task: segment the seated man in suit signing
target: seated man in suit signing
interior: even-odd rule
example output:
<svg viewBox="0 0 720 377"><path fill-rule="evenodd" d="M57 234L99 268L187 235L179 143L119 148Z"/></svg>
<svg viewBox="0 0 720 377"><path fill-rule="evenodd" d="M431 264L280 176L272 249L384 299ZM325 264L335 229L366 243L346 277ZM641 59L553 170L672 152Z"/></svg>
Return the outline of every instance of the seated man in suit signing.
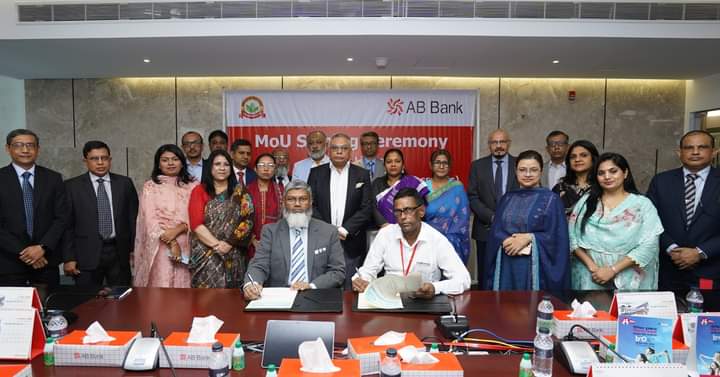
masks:
<svg viewBox="0 0 720 377"><path fill-rule="evenodd" d="M345 279L345 267L343 250L339 240L337 228L320 220L312 218L312 193L309 185L298 179L287 184L283 199L283 218L276 223L265 225L262 231L260 244L254 257L250 262L245 277L243 291L246 299L252 300L260 297L263 286L276 287L289 287L298 290L341 287Z"/></svg>
<svg viewBox="0 0 720 377"><path fill-rule="evenodd" d="M422 285L416 293L416 297L430 298L439 293L450 294L460 294L470 288L471 280L468 271L451 244L443 234L421 220L425 214L424 200L414 188L406 188L398 192L394 199L394 212L397 222L381 228L371 246L364 264L352 278L353 291L363 292L367 287L370 280L375 279L378 273L384 268L387 274L406 276L412 272L420 273L423 279Z"/></svg>

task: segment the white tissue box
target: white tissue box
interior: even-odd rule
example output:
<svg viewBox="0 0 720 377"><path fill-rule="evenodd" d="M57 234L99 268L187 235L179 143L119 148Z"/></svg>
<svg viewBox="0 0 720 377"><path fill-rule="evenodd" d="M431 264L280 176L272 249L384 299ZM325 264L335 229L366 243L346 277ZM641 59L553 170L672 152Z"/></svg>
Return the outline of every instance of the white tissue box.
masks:
<svg viewBox="0 0 720 377"><path fill-rule="evenodd" d="M455 355L451 353L436 353L431 355L435 357L439 360L437 363L429 364L415 364L401 363L402 377L464 377L464 371L459 361Z"/></svg>
<svg viewBox="0 0 720 377"><path fill-rule="evenodd" d="M212 343L202 344L187 344L188 332L172 332L164 341L168 354L175 368L188 368L207 369L210 356ZM239 338L239 333L217 333L214 338L223 345L226 358L230 363L232 353L232 349L235 343ZM170 368L166 356L161 351L160 356L160 368Z"/></svg>
<svg viewBox="0 0 720 377"><path fill-rule="evenodd" d="M317 373L316 376L327 377L361 377L359 360L347 359L335 359L331 362L337 367L341 369L337 372L325 373ZM280 365L278 377L303 377L312 376L313 373L300 371L302 365L300 359L293 359L283 358Z"/></svg>
<svg viewBox="0 0 720 377"><path fill-rule="evenodd" d="M121 367L128 349L133 340L141 335L139 331L107 331L108 334L116 339L109 342L101 342L93 344L83 344L83 339L86 334L84 330L76 330L57 341L54 346L55 366L85 366L108 367Z"/></svg>
<svg viewBox="0 0 720 377"><path fill-rule="evenodd" d="M686 364L689 352L689 347L679 340L674 336L672 340L672 362L675 363ZM601 342L599 350L599 355L604 359L609 352L605 346ZM611 344L616 344L616 336L604 336L603 338ZM613 354L613 357L617 358L617 356Z"/></svg>
<svg viewBox="0 0 720 377"><path fill-rule="evenodd" d="M425 351L425 346L414 333L408 332L405 337L405 341L394 345L376 346L372 343L379 337L377 336L354 338L348 338L348 351L351 358L360 360L361 375L375 374L379 374L381 355L385 354L386 349L391 348L399 349L409 345L415 346L420 351Z"/></svg>
<svg viewBox="0 0 720 377"><path fill-rule="evenodd" d="M571 327L576 324L582 325L594 333L599 336L615 335L617 330L617 318L605 311L598 311L593 318L570 318L568 315L573 312L570 310L555 310L553 320L553 334L556 338L561 339L569 333ZM578 339L591 339L593 338L582 329L577 328L572 332Z"/></svg>

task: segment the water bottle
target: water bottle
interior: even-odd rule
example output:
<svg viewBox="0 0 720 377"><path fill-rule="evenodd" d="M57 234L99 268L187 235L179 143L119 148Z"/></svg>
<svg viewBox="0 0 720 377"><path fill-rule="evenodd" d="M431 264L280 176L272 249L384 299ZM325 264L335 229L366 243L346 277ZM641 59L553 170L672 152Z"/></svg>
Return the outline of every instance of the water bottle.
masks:
<svg viewBox="0 0 720 377"><path fill-rule="evenodd" d="M401 371L400 362L397 355L397 350L394 348L387 348L385 357L382 361L380 368L380 377L401 377Z"/></svg>
<svg viewBox="0 0 720 377"><path fill-rule="evenodd" d="M212 351L208 363L209 377L224 377L229 376L229 363L223 351L223 345L219 342L215 342L212 346Z"/></svg>
<svg viewBox="0 0 720 377"><path fill-rule="evenodd" d="M266 372L265 377L277 377L277 375L276 366L273 364L269 364Z"/></svg>
<svg viewBox="0 0 720 377"><path fill-rule="evenodd" d="M553 305L550 300L550 296L543 296L542 301L538 305L536 323L536 332L539 332L539 329L543 328L543 327L548 329L550 333L552 333L553 325L553 319L554 309Z"/></svg>
<svg viewBox="0 0 720 377"><path fill-rule="evenodd" d="M553 353L553 349L554 345L548 328L541 327L538 332L534 340L534 351L532 365L532 370L535 377L552 377Z"/></svg>
<svg viewBox="0 0 720 377"><path fill-rule="evenodd" d="M232 356L232 369L238 371L245 369L245 356L241 341L238 339L235 344L233 349Z"/></svg>
<svg viewBox="0 0 720 377"><path fill-rule="evenodd" d="M430 349L429 353L439 353L439 347L438 343L432 343Z"/></svg>
<svg viewBox="0 0 720 377"><path fill-rule="evenodd" d="M604 359L606 363L614 363L614 358L615 354L612 351L616 350L615 349L615 344L610 344L608 348L610 349L607 351Z"/></svg>
<svg viewBox="0 0 720 377"><path fill-rule="evenodd" d="M686 296L686 300L689 313L699 313L703 312L703 307L704 299L700 291L697 287L693 287Z"/></svg>
<svg viewBox="0 0 720 377"><path fill-rule="evenodd" d="M46 366L53 366L54 364L54 343L55 339L53 338L47 338L45 343L43 357L45 367Z"/></svg>
<svg viewBox="0 0 720 377"><path fill-rule="evenodd" d="M518 377L533 377L532 365L531 358L529 353L524 353L521 360L519 368L519 373Z"/></svg>
<svg viewBox="0 0 720 377"><path fill-rule="evenodd" d="M60 338L66 335L68 330L68 322L62 314L62 310L49 310L48 313L51 316L47 324L47 328L48 336L54 338Z"/></svg>

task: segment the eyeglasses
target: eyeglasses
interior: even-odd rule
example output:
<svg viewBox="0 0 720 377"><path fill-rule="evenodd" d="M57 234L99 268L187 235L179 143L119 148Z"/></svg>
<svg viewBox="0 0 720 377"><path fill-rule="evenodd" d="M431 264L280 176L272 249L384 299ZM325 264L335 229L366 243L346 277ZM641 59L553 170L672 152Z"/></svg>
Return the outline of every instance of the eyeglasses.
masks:
<svg viewBox="0 0 720 377"><path fill-rule="evenodd" d="M26 143L20 142L15 142L10 144L11 147L16 150L21 150L25 148L29 150L33 150L37 148L37 144L33 142Z"/></svg>
<svg viewBox="0 0 720 377"><path fill-rule="evenodd" d="M86 159L96 163L100 161L106 162L111 160L111 157L109 156L90 156L92 157L87 157Z"/></svg>
<svg viewBox="0 0 720 377"><path fill-rule="evenodd" d="M394 209L393 212L394 216L397 218L401 217L403 215L410 215L414 214L417 209L422 205L418 205L415 207L408 207L400 209Z"/></svg>
<svg viewBox="0 0 720 377"><path fill-rule="evenodd" d="M432 164L438 166L448 166L450 165L449 161L433 161Z"/></svg>
<svg viewBox="0 0 720 377"><path fill-rule="evenodd" d="M331 151L348 151L352 148L350 146L346 145L332 145L329 147Z"/></svg>
<svg viewBox="0 0 720 377"><path fill-rule="evenodd" d="M293 204L297 203L304 204L308 202L309 201L309 197L304 196L302 197L286 197L285 200L288 204Z"/></svg>
<svg viewBox="0 0 720 377"><path fill-rule="evenodd" d="M186 141L182 142L182 146L188 147L187 146L201 145L204 143L200 140L195 140L191 141Z"/></svg>
<svg viewBox="0 0 720 377"><path fill-rule="evenodd" d="M276 165L273 163L258 163L257 162L256 167L260 169L261 168L274 168Z"/></svg>
<svg viewBox="0 0 720 377"><path fill-rule="evenodd" d="M488 144L491 145L507 145L509 142L509 140L494 140L492 141L488 141Z"/></svg>

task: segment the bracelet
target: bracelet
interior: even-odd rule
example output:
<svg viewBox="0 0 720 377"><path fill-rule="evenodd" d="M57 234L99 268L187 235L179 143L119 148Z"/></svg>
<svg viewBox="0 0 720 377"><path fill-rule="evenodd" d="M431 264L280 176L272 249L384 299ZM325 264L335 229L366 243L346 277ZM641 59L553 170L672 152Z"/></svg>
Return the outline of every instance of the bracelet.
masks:
<svg viewBox="0 0 720 377"><path fill-rule="evenodd" d="M613 265L610 266L610 267L612 271L616 274L618 274L619 273L615 266Z"/></svg>

